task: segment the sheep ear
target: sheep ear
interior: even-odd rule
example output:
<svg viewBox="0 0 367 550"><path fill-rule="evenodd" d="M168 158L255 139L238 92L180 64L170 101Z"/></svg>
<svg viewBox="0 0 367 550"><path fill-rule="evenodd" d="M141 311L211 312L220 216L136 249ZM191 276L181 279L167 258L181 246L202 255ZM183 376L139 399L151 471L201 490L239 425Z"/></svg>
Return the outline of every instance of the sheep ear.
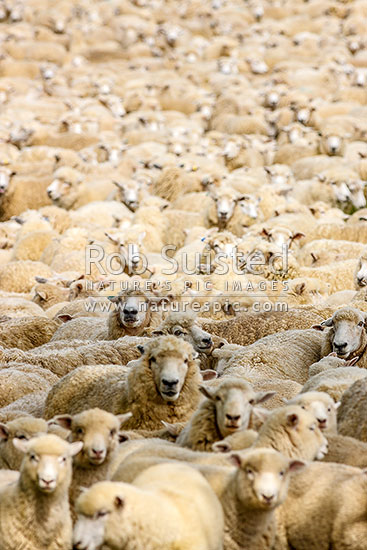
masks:
<svg viewBox="0 0 367 550"><path fill-rule="evenodd" d="M332 352L328 354L327 357L337 357L337 353L336 352Z"/></svg>
<svg viewBox="0 0 367 550"><path fill-rule="evenodd" d="M16 438L13 439L13 444L16 449L25 454L26 453L28 452L30 441L23 440Z"/></svg>
<svg viewBox="0 0 367 550"><path fill-rule="evenodd" d="M119 443L123 443L130 440L130 435L125 431L122 431L118 432L118 437Z"/></svg>
<svg viewBox="0 0 367 550"><path fill-rule="evenodd" d="M210 390L204 385L200 385L199 387L199 391L208 399L213 400L213 396Z"/></svg>
<svg viewBox="0 0 367 550"><path fill-rule="evenodd" d="M120 496L116 496L114 500L114 505L116 509L122 509L124 506L124 498Z"/></svg>
<svg viewBox="0 0 367 550"><path fill-rule="evenodd" d="M268 238L269 236L269 235L268 231L264 228L263 228L260 234L260 236Z"/></svg>
<svg viewBox="0 0 367 550"><path fill-rule="evenodd" d="M322 327L323 326L327 326L328 327L332 326L332 318L333 317L329 318L321 322Z"/></svg>
<svg viewBox="0 0 367 550"><path fill-rule="evenodd" d="M224 440L220 441L218 441L212 444L212 449L214 452L221 453L227 453L231 451L232 449L230 443Z"/></svg>
<svg viewBox="0 0 367 550"><path fill-rule="evenodd" d="M315 263L317 262L319 258L318 257L315 253L311 252L310 254L312 258L314 264Z"/></svg>
<svg viewBox="0 0 367 550"><path fill-rule="evenodd" d="M269 392L258 392L255 397L255 403L258 404L263 403L268 400L275 396L277 392L273 391Z"/></svg>
<svg viewBox="0 0 367 550"><path fill-rule="evenodd" d="M266 409L254 407L252 410L252 414L260 421L263 423L267 420L271 413L271 411L266 410Z"/></svg>
<svg viewBox="0 0 367 550"><path fill-rule="evenodd" d="M295 286L295 292L297 295L301 295L304 291L306 287L306 283L304 282L300 283Z"/></svg>
<svg viewBox="0 0 367 550"><path fill-rule="evenodd" d="M64 323L65 323L73 319L73 317L69 314L61 314L57 316L57 320L58 319Z"/></svg>
<svg viewBox="0 0 367 550"><path fill-rule="evenodd" d="M46 300L47 298L47 294L46 292L41 290L42 291L38 291L37 290L36 295L40 296L43 300Z"/></svg>
<svg viewBox="0 0 367 550"><path fill-rule="evenodd" d="M288 471L290 472L294 472L304 468L305 466L306 468L306 463L300 460L291 460L289 464Z"/></svg>
<svg viewBox="0 0 367 550"><path fill-rule="evenodd" d="M108 300L114 303L117 303L118 302L120 297L117 295L113 296L108 296Z"/></svg>
<svg viewBox="0 0 367 550"><path fill-rule="evenodd" d="M70 415L59 415L55 417L49 422L51 422L55 424L57 424L64 428L64 429L71 430L72 422L72 418L74 418Z"/></svg>
<svg viewBox="0 0 367 550"><path fill-rule="evenodd" d="M82 441L75 441L77 442L70 443L69 446L69 453L68 453L70 457L77 455L82 449L84 444Z"/></svg>
<svg viewBox="0 0 367 550"><path fill-rule="evenodd" d="M203 381L207 381L212 380L217 378L218 374L215 370L210 369L206 369L206 370L201 371L201 373Z"/></svg>
<svg viewBox="0 0 367 550"><path fill-rule="evenodd" d="M9 431L7 427L4 423L0 423L0 440L7 441L9 437Z"/></svg>
<svg viewBox="0 0 367 550"><path fill-rule="evenodd" d="M289 413L286 418L288 426L295 427L298 425L299 421L299 417L298 415L294 413Z"/></svg>
<svg viewBox="0 0 367 550"><path fill-rule="evenodd" d="M335 404L335 409L337 410L340 406L341 405L341 401L337 401Z"/></svg>
<svg viewBox="0 0 367 550"><path fill-rule="evenodd" d="M292 237L292 240L298 240L306 236L305 234L301 232L299 232L295 233Z"/></svg>
<svg viewBox="0 0 367 550"><path fill-rule="evenodd" d="M138 240L137 238L139 244L141 245L142 242L146 235L146 231L142 231L144 232L139 233L138 238Z"/></svg>
<svg viewBox="0 0 367 550"><path fill-rule="evenodd" d="M320 324L315 324L317 325L312 325L311 328L319 331L324 331L324 329L325 327Z"/></svg>
<svg viewBox="0 0 367 550"><path fill-rule="evenodd" d="M229 456L229 458L230 462L237 467L239 467L240 468L242 464L242 460L240 455L236 453L234 453Z"/></svg>
<svg viewBox="0 0 367 550"><path fill-rule="evenodd" d="M138 350L141 354L142 355L143 355L145 350L143 345L139 344L138 346L137 344L137 348Z"/></svg>
<svg viewBox="0 0 367 550"><path fill-rule="evenodd" d="M133 416L131 412L128 412L124 414L117 415L117 419L118 419L120 423L120 427L123 424Z"/></svg>
<svg viewBox="0 0 367 550"><path fill-rule="evenodd" d="M35 276L36 283L37 282L41 284L47 283L47 279L43 277Z"/></svg>
<svg viewBox="0 0 367 550"><path fill-rule="evenodd" d="M124 190L124 185L118 182L119 181L112 180L112 183L115 185L120 189Z"/></svg>
<svg viewBox="0 0 367 550"><path fill-rule="evenodd" d="M117 239L113 236L106 232L105 233L105 234L110 241L116 245L119 245L120 243L118 239Z"/></svg>
<svg viewBox="0 0 367 550"><path fill-rule="evenodd" d="M358 356L356 357L355 357L351 359L346 362L346 366L353 366L358 362L359 358Z"/></svg>

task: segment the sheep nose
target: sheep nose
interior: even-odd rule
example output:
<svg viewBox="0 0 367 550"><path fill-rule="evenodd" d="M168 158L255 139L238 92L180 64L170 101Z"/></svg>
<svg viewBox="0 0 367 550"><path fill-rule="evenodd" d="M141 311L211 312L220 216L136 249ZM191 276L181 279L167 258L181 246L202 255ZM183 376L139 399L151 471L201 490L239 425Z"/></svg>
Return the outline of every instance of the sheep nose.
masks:
<svg viewBox="0 0 367 550"><path fill-rule="evenodd" d="M138 314L138 310L134 308L124 308L123 313L127 316L134 316Z"/></svg>
<svg viewBox="0 0 367 550"><path fill-rule="evenodd" d="M263 494L261 495L265 502L270 503L274 500L274 495L267 495Z"/></svg>
<svg viewBox="0 0 367 550"><path fill-rule="evenodd" d="M327 419L324 418L322 419L317 418L318 423L320 428L323 429L326 427L327 423Z"/></svg>
<svg viewBox="0 0 367 550"><path fill-rule="evenodd" d="M164 379L162 379L162 384L165 386L169 388L173 388L178 384L179 380L177 379L170 380Z"/></svg>
<svg viewBox="0 0 367 550"><path fill-rule="evenodd" d="M103 455L103 450L99 450L95 449L92 448L91 450L92 454L96 456L98 458L102 457Z"/></svg>
<svg viewBox="0 0 367 550"><path fill-rule="evenodd" d="M347 347L347 342L339 343L334 342L334 346L337 350L341 351Z"/></svg>
<svg viewBox="0 0 367 550"><path fill-rule="evenodd" d="M207 337L202 339L202 343L208 346L211 346L212 345L212 341L210 337Z"/></svg>
<svg viewBox="0 0 367 550"><path fill-rule="evenodd" d="M51 190L47 190L47 193L50 198L51 198L52 194L52 191Z"/></svg>
<svg viewBox="0 0 367 550"><path fill-rule="evenodd" d="M82 546L82 542L80 541L79 541L73 544L73 550L85 550L86 547Z"/></svg>
<svg viewBox="0 0 367 550"><path fill-rule="evenodd" d="M233 422L236 422L240 420L240 415L232 415L226 414L226 419L227 419Z"/></svg>

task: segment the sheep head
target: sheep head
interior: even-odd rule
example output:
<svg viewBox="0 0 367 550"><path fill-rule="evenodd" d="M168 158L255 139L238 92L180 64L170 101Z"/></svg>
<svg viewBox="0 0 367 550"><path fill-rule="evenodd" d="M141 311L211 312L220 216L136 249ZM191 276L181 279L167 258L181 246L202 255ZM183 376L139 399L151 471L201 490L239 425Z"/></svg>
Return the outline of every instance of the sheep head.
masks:
<svg viewBox="0 0 367 550"><path fill-rule="evenodd" d="M340 358L348 359L361 354L364 350L367 344L366 325L366 314L352 307L345 307L335 312L332 317L322 322L320 327L330 327L327 337L328 337L333 350Z"/></svg>

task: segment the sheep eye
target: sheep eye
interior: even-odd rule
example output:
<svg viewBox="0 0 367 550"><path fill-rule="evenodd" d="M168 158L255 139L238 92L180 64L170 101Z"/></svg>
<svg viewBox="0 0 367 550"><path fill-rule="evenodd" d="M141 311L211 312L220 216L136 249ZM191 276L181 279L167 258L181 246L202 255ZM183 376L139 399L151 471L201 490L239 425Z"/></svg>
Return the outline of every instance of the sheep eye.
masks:
<svg viewBox="0 0 367 550"><path fill-rule="evenodd" d="M17 439L23 440L27 440L27 437L24 435L23 434L15 436L17 437Z"/></svg>
<svg viewBox="0 0 367 550"><path fill-rule="evenodd" d="M97 518L101 518L106 516L109 513L106 511L102 510L97 513Z"/></svg>
<svg viewBox="0 0 367 550"><path fill-rule="evenodd" d="M112 429L110 432L110 434L113 438L114 435L116 435L116 429Z"/></svg>
<svg viewBox="0 0 367 550"><path fill-rule="evenodd" d="M331 411L331 407L328 407L327 411L330 412Z"/></svg>
<svg viewBox="0 0 367 550"><path fill-rule="evenodd" d="M251 475L252 477L254 473L252 469L251 468L247 468L246 470L246 474L250 477Z"/></svg>
<svg viewBox="0 0 367 550"><path fill-rule="evenodd" d="M76 429L76 434L78 435L82 435L83 433L83 428L80 427Z"/></svg>
<svg viewBox="0 0 367 550"><path fill-rule="evenodd" d="M32 453L30 456L30 460L35 462L39 462L37 461L39 460L36 454Z"/></svg>
<svg viewBox="0 0 367 550"><path fill-rule="evenodd" d="M155 363L156 362L156 358L154 357L152 357L149 359L150 363Z"/></svg>
<svg viewBox="0 0 367 550"><path fill-rule="evenodd" d="M256 402L255 401L254 399L250 399L249 402L250 405L252 405Z"/></svg>
<svg viewBox="0 0 367 550"><path fill-rule="evenodd" d="M315 431L315 426L313 425L311 426L310 427L309 429L312 431Z"/></svg>
<svg viewBox="0 0 367 550"><path fill-rule="evenodd" d="M362 322L364 321L360 321L358 324L359 327L362 327L364 323Z"/></svg>
<svg viewBox="0 0 367 550"><path fill-rule="evenodd" d="M176 330L174 333L175 336L180 336L184 334L181 330Z"/></svg>
<svg viewBox="0 0 367 550"><path fill-rule="evenodd" d="M301 405L301 407L303 410L307 410L306 409L304 405Z"/></svg>
<svg viewBox="0 0 367 550"><path fill-rule="evenodd" d="M215 399L217 400L215 401L219 401L217 402L221 401L221 398L218 394Z"/></svg>
<svg viewBox="0 0 367 550"><path fill-rule="evenodd" d="M185 364L188 364L188 360L187 357L184 361Z"/></svg>
<svg viewBox="0 0 367 550"><path fill-rule="evenodd" d="M284 477L285 473L285 471L283 470L279 473L280 477Z"/></svg>

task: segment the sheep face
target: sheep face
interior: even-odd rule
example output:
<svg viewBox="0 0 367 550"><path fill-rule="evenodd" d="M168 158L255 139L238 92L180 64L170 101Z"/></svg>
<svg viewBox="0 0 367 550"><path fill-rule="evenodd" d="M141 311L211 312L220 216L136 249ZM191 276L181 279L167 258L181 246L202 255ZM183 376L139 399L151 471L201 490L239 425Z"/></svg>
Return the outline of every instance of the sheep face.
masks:
<svg viewBox="0 0 367 550"><path fill-rule="evenodd" d="M139 205L139 185L135 182L127 182L124 184L114 181L115 185L117 185L121 202L125 204L130 210L134 212L138 209Z"/></svg>
<svg viewBox="0 0 367 550"><path fill-rule="evenodd" d="M258 403L263 402L275 394L273 392L265 394L261 393L255 393L249 384L243 383L236 383L235 380L230 382L221 384L216 391L201 385L200 391L215 404L216 418L217 425L220 433L223 438L234 432L248 427L253 406Z"/></svg>
<svg viewBox="0 0 367 550"><path fill-rule="evenodd" d="M149 364L158 393L159 393L165 402L173 402L177 400L183 387L188 369L189 357L187 353L171 352L166 354L151 354L148 359Z"/></svg>
<svg viewBox="0 0 367 550"><path fill-rule="evenodd" d="M65 441L54 435L45 435L26 441L14 438L13 443L17 450L25 454L21 467L21 478L26 477L32 484L36 490L45 493L54 493L60 485L63 485L71 480L71 458L81 450L83 443L77 442L69 444Z"/></svg>
<svg viewBox="0 0 367 550"><path fill-rule="evenodd" d="M77 456L74 461L79 467L98 466L104 463L106 459L117 447L119 442L118 436L118 432L122 424L131 417L131 413L116 416L97 408L85 411L73 417L69 415L56 416L53 421L60 425L66 429L71 430L71 437L72 441L79 441L83 442L82 452Z"/></svg>
<svg viewBox="0 0 367 550"><path fill-rule="evenodd" d="M286 403L289 404L297 404L303 409L313 414L317 421L320 429L325 431L331 428L336 429L336 412L340 403L335 403L331 397L327 394L322 392L308 392L300 394Z"/></svg>
<svg viewBox="0 0 367 550"><path fill-rule="evenodd" d="M337 183L335 182L336 183L331 183L335 199L338 203L345 203L351 200L351 193L346 183L342 182Z"/></svg>
<svg viewBox="0 0 367 550"><path fill-rule="evenodd" d="M242 213L252 219L256 219L258 216L258 207L260 202L260 198L254 197L250 195L244 195L242 198L238 203Z"/></svg>
<svg viewBox="0 0 367 550"><path fill-rule="evenodd" d="M58 169L54 174L55 178L47 188L47 193L49 197L55 205L66 209L71 208L77 198L78 191L76 190L82 181L82 175L75 170L63 167Z"/></svg>
<svg viewBox="0 0 367 550"><path fill-rule="evenodd" d="M10 179L12 174L10 170L5 168L4 170L4 168L0 170L0 199L1 201L1 197L5 194L9 187L10 183Z"/></svg>
<svg viewBox="0 0 367 550"><path fill-rule="evenodd" d="M283 503L286 497L290 478L290 473L306 466L302 461L288 459L278 452L270 449L259 449L243 453L235 453L230 456L231 460L238 468L236 479L236 488L237 496L242 503L248 508L263 510L271 510Z"/></svg>
<svg viewBox="0 0 367 550"><path fill-rule="evenodd" d="M95 484L89 489L81 494L76 502L76 510L78 514L78 518L74 528L73 537L73 548L76 550L96 550L100 548L105 541L106 523L116 514L120 515L125 505L126 491L123 491L123 484L104 481ZM121 524L121 518L118 523Z"/></svg>
<svg viewBox="0 0 367 550"><path fill-rule="evenodd" d="M274 243L276 247L282 249L283 246L290 248L293 242L300 239L305 236L303 233L292 233L288 228L284 227L275 227L269 230L263 228L261 235L266 238L269 242Z"/></svg>
<svg viewBox="0 0 367 550"><path fill-rule="evenodd" d="M361 288L367 285L367 255L362 255L359 259L356 270L356 273L355 277L356 283L357 288Z"/></svg>
<svg viewBox="0 0 367 550"><path fill-rule="evenodd" d="M347 184L349 190L351 195L350 201L355 208L358 209L362 208L366 206L366 198L364 192L364 186L365 186L364 182L360 180L356 180Z"/></svg>
<svg viewBox="0 0 367 550"><path fill-rule="evenodd" d="M333 316L333 317L321 323L323 326L332 327L328 335L334 352L341 358L348 359L351 355L362 347L366 339L366 333L365 314L351 308L346 308L337 311Z"/></svg>
<svg viewBox="0 0 367 550"><path fill-rule="evenodd" d="M146 320L148 312L149 302L145 296L141 295L137 295L135 296L116 297L118 298L116 305L119 311L119 317L121 325L130 328L136 328L144 324Z"/></svg>
<svg viewBox="0 0 367 550"><path fill-rule="evenodd" d="M230 189L223 189L212 193L212 198L215 203L217 217L218 219L218 226L222 227L226 225L233 215L236 203L239 199L235 193Z"/></svg>
<svg viewBox="0 0 367 550"><path fill-rule="evenodd" d="M331 134L329 135L323 135L322 138L320 147L322 152L330 156L343 155L345 147L344 139L340 136Z"/></svg>

